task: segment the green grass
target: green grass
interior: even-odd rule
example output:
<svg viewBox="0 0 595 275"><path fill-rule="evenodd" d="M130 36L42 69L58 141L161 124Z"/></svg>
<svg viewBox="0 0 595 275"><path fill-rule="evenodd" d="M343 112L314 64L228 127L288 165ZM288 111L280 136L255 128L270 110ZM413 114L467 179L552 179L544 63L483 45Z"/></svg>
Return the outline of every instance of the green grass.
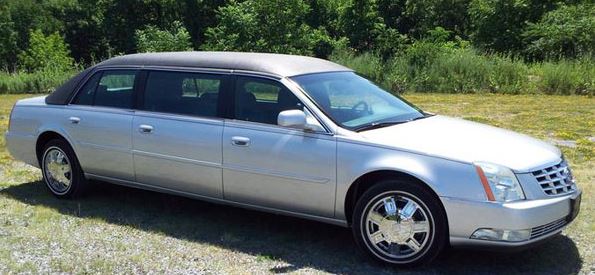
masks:
<svg viewBox="0 0 595 275"><path fill-rule="evenodd" d="M48 194L40 180L39 171L12 160L5 151L3 136L0 141L0 274L28 272L37 273L148 273L277 273L281 272L318 273L395 273L393 269L370 262L358 255L349 230L325 224L206 203L173 196L109 185L95 185L85 198L70 201L58 200ZM533 273L563 274L574 273L592 274L595 270L595 252L593 248L595 236L595 146L592 139L595 135L595 98L579 96L564 96L425 94L407 94L406 98L428 111L464 118L511 129L550 141L570 140L576 142L576 147L562 147L584 192L581 213L575 222L560 235L541 246L519 253L501 253L455 250L448 252L431 265L405 272ZM0 133L6 131L8 114L15 100L32 95L2 95L0 99Z"/></svg>

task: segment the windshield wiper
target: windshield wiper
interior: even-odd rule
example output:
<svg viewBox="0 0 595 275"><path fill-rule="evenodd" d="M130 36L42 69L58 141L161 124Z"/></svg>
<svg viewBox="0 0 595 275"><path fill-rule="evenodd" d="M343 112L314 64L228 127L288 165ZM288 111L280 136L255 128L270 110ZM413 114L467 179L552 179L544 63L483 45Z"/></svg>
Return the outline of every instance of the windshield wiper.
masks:
<svg viewBox="0 0 595 275"><path fill-rule="evenodd" d="M389 126L394 125L405 123L409 121L410 120L406 120L405 121L401 121L381 122L377 122L366 124L365 124L354 129L354 131L358 132L375 129Z"/></svg>
<svg viewBox="0 0 595 275"><path fill-rule="evenodd" d="M433 116L432 114L425 114L422 116L416 117L411 119L400 121L379 122L375 122L367 124L365 124L354 129L354 131L358 132L375 129L405 123L412 121L421 119Z"/></svg>

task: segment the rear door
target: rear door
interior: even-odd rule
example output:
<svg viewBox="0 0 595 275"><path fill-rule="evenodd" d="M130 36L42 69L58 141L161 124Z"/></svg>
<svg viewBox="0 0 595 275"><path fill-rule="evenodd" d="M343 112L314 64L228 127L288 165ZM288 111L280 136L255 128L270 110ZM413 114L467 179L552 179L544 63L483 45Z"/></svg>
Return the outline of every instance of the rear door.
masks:
<svg viewBox="0 0 595 275"><path fill-rule="evenodd" d="M71 104L65 110L65 114L63 119L64 127L71 137L80 163L85 173L101 176L126 180L134 180L134 173L132 155L131 125L132 123L136 83L138 70L108 70L95 72L79 91Z"/></svg>
<svg viewBox="0 0 595 275"><path fill-rule="evenodd" d="M218 198L222 198L221 143L223 128L223 122L219 114L219 99L226 88L228 75L175 71L148 71L143 95L132 124L133 152L136 178L138 182L160 188Z"/></svg>

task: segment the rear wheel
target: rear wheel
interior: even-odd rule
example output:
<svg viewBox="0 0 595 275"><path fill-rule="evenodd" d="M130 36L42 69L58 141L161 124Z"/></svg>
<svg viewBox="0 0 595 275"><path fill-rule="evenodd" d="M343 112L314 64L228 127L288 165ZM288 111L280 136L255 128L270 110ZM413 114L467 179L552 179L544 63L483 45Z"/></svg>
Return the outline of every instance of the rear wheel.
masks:
<svg viewBox="0 0 595 275"><path fill-rule="evenodd" d="M404 267L420 265L432 261L445 246L447 238L447 225L446 218L438 200L430 191L416 183L397 180L386 180L378 183L366 191L357 202L354 211L352 228L357 244L365 253L373 258L382 262Z"/></svg>
<svg viewBox="0 0 595 275"><path fill-rule="evenodd" d="M44 182L52 194L59 198L72 198L82 194L87 184L75 154L71 147L66 141L59 139L55 139L47 142L43 149L43 153L41 161L41 165Z"/></svg>

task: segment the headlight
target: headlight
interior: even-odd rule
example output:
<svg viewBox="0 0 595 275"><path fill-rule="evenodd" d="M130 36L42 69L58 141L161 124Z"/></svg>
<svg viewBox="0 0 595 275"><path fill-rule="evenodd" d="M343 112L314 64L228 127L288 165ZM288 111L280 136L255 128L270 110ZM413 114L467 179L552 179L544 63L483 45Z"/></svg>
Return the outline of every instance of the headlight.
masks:
<svg viewBox="0 0 595 275"><path fill-rule="evenodd" d="M525 198L523 191L514 173L509 168L495 164L480 162L476 162L475 165L477 171L485 190L489 201L507 202L526 199Z"/></svg>

